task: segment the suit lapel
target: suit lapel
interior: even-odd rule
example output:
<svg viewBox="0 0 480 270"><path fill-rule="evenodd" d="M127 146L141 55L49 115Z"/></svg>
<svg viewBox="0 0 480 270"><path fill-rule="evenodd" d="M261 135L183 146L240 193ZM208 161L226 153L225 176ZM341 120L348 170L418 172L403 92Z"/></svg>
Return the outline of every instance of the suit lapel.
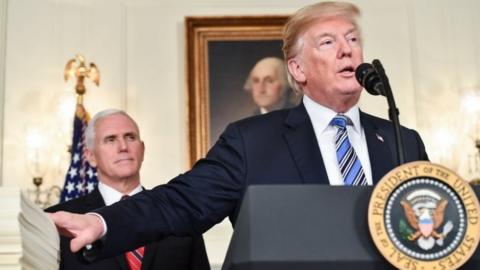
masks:
<svg viewBox="0 0 480 270"><path fill-rule="evenodd" d="M87 195L85 202L85 206L88 210L86 211L90 211L95 209L100 208L105 206L105 203L102 196L98 189L98 187L96 187L91 193Z"/></svg>
<svg viewBox="0 0 480 270"><path fill-rule="evenodd" d="M379 128L377 126L373 120L366 114L360 111L360 118L362 126L363 126L366 138L369 155L372 174L373 185L377 184L379 180L395 166L389 146L390 142L387 141L387 133Z"/></svg>
<svg viewBox="0 0 480 270"><path fill-rule="evenodd" d="M287 128L283 134L301 176L303 183L308 184L329 184L329 182L320 151L310 119L302 102L302 104L290 110L285 122Z"/></svg>

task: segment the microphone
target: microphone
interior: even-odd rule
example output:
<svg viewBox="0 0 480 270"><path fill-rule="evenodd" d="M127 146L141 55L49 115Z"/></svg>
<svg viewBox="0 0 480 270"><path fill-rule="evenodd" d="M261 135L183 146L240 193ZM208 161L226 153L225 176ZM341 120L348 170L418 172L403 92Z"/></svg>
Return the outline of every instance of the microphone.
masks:
<svg viewBox="0 0 480 270"><path fill-rule="evenodd" d="M355 71L355 76L360 85L366 89L371 95L381 95L387 97L389 117L393 124L393 126L396 144L398 165L404 164L404 156L405 156L403 144L403 137L401 133L401 128L398 116L399 112L396 106L388 78L385 73L385 71L380 61L375 59L372 64L366 63L360 64Z"/></svg>
<svg viewBox="0 0 480 270"><path fill-rule="evenodd" d="M373 65L368 63L363 63L356 68L355 75L357 80L363 88L364 87L371 95L379 95L386 96L385 93L384 87L381 80L379 75Z"/></svg>

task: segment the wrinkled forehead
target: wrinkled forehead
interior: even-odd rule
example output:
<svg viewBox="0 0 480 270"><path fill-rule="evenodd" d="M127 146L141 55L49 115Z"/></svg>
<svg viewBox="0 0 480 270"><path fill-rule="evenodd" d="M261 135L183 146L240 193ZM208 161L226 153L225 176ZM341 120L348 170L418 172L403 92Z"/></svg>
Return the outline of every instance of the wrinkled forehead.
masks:
<svg viewBox="0 0 480 270"><path fill-rule="evenodd" d="M101 137L115 134L132 133L139 135L139 129L136 123L129 116L122 114L112 114L99 119L97 121L95 124L95 129L96 137Z"/></svg>
<svg viewBox="0 0 480 270"><path fill-rule="evenodd" d="M296 39L292 51L291 57L293 57L302 51L303 46L306 40L309 40L309 42L314 42L318 39L325 35L330 36L340 35L345 36L351 33L355 33L359 40L361 47L363 43L360 30L358 25L355 20L351 18L343 16L332 16L324 18L320 18L313 20L304 26L296 37Z"/></svg>

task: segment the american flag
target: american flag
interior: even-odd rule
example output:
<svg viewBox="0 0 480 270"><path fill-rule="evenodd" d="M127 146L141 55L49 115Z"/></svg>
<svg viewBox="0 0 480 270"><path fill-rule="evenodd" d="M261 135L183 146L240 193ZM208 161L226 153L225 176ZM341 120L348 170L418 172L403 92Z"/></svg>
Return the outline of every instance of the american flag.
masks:
<svg viewBox="0 0 480 270"><path fill-rule="evenodd" d="M94 190L98 183L96 169L87 162L83 153L85 142L85 131L89 120L89 116L82 104L77 104L74 120L73 139L71 149L71 162L67 173L63 190L61 195L60 202L63 202L83 196Z"/></svg>

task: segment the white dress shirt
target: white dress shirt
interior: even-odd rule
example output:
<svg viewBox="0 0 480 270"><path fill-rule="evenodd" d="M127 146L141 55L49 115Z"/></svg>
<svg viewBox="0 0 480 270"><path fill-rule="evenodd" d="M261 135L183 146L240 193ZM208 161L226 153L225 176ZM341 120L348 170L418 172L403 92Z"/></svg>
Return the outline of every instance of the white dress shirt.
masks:
<svg viewBox="0 0 480 270"><path fill-rule="evenodd" d="M303 101L304 105L311 120L317 141L319 147L330 184L331 185L344 185L344 182L340 170L336 155L335 136L338 129L330 125L331 120L338 114L332 110L317 103L305 95L304 94ZM360 122L360 112L357 104L344 114L352 120L353 125L347 125L347 130L348 138L360 161L366 177L368 185L372 185L372 177L371 168L365 134Z"/></svg>
<svg viewBox="0 0 480 270"><path fill-rule="evenodd" d="M125 195L111 187L99 181L98 186L99 192L100 192L107 207L121 200L121 198ZM132 196L142 191L142 187L140 183L138 186L131 191L128 195L128 196Z"/></svg>
<svg viewBox="0 0 480 270"><path fill-rule="evenodd" d="M116 190L107 185L106 185L99 181L98 186L99 192L100 192L107 207L108 206L109 206L121 200L121 199L124 195ZM100 238L104 237L108 231L106 222L102 216L94 212L88 212L87 214L96 216L100 218L103 226L103 233L102 233ZM142 191L143 190L141 184L138 185L138 186L131 191L128 195L128 196L132 196ZM91 245L87 245L87 249L91 249Z"/></svg>

